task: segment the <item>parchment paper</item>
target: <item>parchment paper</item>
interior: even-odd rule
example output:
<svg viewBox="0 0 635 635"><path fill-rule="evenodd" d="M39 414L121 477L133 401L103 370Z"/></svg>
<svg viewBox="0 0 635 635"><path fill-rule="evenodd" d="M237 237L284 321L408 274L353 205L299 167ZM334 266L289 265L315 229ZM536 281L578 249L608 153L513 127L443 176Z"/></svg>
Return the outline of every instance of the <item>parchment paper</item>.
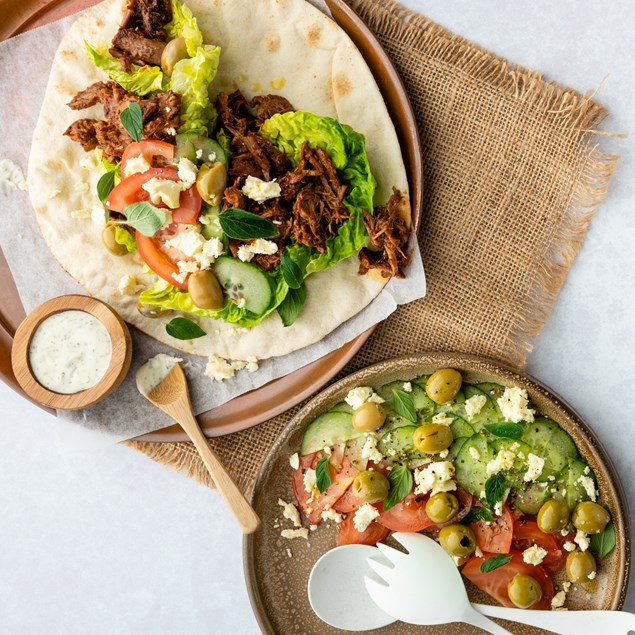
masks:
<svg viewBox="0 0 635 635"><path fill-rule="evenodd" d="M425 276L417 242L411 239L412 259L405 280L392 280L375 300L362 312L338 328L321 342L283 357L263 360L257 372L239 371L234 378L214 383L204 373L206 358L177 353L131 327L134 351L130 372L120 388L103 402L83 411L58 411L60 417L97 433L101 438L105 433L114 441L134 437L169 425L171 420L151 405L138 393L134 380L136 369L150 357L160 352L176 354L184 359L184 368L188 377L194 410L198 414L304 366L339 348L373 325L383 320L395 310L397 306L424 297L426 289ZM26 173L30 142L46 87L50 65L60 40L78 14L15 37L0 45L0 138L2 142L0 157L12 160ZM52 256L40 235L27 192L16 189L0 193L0 245L14 277L23 304L27 312L51 297L72 293L84 293L80 286L66 273Z"/></svg>

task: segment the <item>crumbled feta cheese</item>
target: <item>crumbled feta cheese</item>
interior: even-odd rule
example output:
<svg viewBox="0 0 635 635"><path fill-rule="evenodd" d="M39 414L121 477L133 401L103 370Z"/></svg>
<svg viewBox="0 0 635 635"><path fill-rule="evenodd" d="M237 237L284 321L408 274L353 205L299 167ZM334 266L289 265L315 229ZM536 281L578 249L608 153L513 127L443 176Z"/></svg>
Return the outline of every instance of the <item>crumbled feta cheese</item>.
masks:
<svg viewBox="0 0 635 635"><path fill-rule="evenodd" d="M353 519L353 523L356 530L361 533L365 531L374 519L379 516L379 511L369 503L364 503L355 513Z"/></svg>
<svg viewBox="0 0 635 635"><path fill-rule="evenodd" d="M166 179L161 179L154 177L143 183L141 187L150 195L151 202L156 205L163 203L172 209L178 208L180 204L180 195L182 188L180 183Z"/></svg>
<svg viewBox="0 0 635 635"><path fill-rule="evenodd" d="M403 384L403 390L406 392L411 393L413 389L412 388L412 383L410 382L406 382L404 383Z"/></svg>
<svg viewBox="0 0 635 635"><path fill-rule="evenodd" d="M319 494L317 487L316 471L311 468L306 470L303 478L303 482L305 491L311 495L313 495L317 492Z"/></svg>
<svg viewBox="0 0 635 635"><path fill-rule="evenodd" d="M378 463L382 461L383 457L381 453L377 448L378 436L373 433L365 433L366 439L361 453L362 459L368 459L374 463Z"/></svg>
<svg viewBox="0 0 635 635"><path fill-rule="evenodd" d="M452 424L455 418L450 417L444 412L440 412L432 417L432 423L442 425L446 425L448 426Z"/></svg>
<svg viewBox="0 0 635 635"><path fill-rule="evenodd" d="M136 173L142 173L150 169L151 165L145 157L144 155L139 155L139 156L128 159L123 170L123 176L128 177Z"/></svg>
<svg viewBox="0 0 635 635"><path fill-rule="evenodd" d="M566 600L566 592L563 590L561 590L552 598L551 603L551 609L555 610L563 607Z"/></svg>
<svg viewBox="0 0 635 635"><path fill-rule="evenodd" d="M286 548L286 552L289 558L292 558L292 553L290 549L288 548Z"/></svg>
<svg viewBox="0 0 635 635"><path fill-rule="evenodd" d="M165 245L171 248L175 248L182 252L185 256L194 257L201 252L206 241L198 229L194 227L183 230L173 238L166 241Z"/></svg>
<svg viewBox="0 0 635 635"><path fill-rule="evenodd" d="M195 254L195 256L199 262L202 268L207 268L219 257L225 253L223 241L218 238L211 238L205 242L201 249L200 253Z"/></svg>
<svg viewBox="0 0 635 635"><path fill-rule="evenodd" d="M593 479L590 476L582 475L577 479L576 484L579 483L585 490L589 498L594 502L597 500L597 493Z"/></svg>
<svg viewBox="0 0 635 635"><path fill-rule="evenodd" d="M332 454L332 450L330 446L325 446L323 449L323 453L328 456L329 456Z"/></svg>
<svg viewBox="0 0 635 635"><path fill-rule="evenodd" d="M301 527L301 521L299 513L296 507L291 503L286 503L283 499L279 498L278 503L283 509L283 516L287 519L291 521L295 527Z"/></svg>
<svg viewBox="0 0 635 635"><path fill-rule="evenodd" d="M182 183L181 189L188 189L196 182L198 169L195 164L190 160L184 157L179 159L178 168L178 176Z"/></svg>
<svg viewBox="0 0 635 635"><path fill-rule="evenodd" d="M235 374L235 368L230 364L228 360L212 353L209 358L205 370L205 374L213 380L220 381L233 377Z"/></svg>
<svg viewBox="0 0 635 635"><path fill-rule="evenodd" d="M259 359L254 356L248 356L246 360L245 359L246 363L245 368L248 372L253 372L257 371L259 367L258 360Z"/></svg>
<svg viewBox="0 0 635 635"><path fill-rule="evenodd" d="M446 449L439 452L439 457L443 459L444 459L449 455L449 451L450 450Z"/></svg>
<svg viewBox="0 0 635 635"><path fill-rule="evenodd" d="M588 580L592 580L596 578L597 572L596 571L592 571L588 574L587 578Z"/></svg>
<svg viewBox="0 0 635 635"><path fill-rule="evenodd" d="M289 459L290 466L294 469L294 470L299 468L299 466L300 462L298 453L296 451Z"/></svg>
<svg viewBox="0 0 635 635"><path fill-rule="evenodd" d="M523 480L527 482L531 481L535 481L541 474L544 467L545 461L544 459L532 453L529 453L527 458L528 462L528 467L527 471L524 475Z"/></svg>
<svg viewBox="0 0 635 635"><path fill-rule="evenodd" d="M80 161L80 165L83 169L90 170L96 170L102 166L102 161L103 153L101 149L97 148L95 150L86 154Z"/></svg>
<svg viewBox="0 0 635 635"><path fill-rule="evenodd" d="M84 181L80 181L75 184L74 189L77 192L83 193L89 191L90 187L88 183Z"/></svg>
<svg viewBox="0 0 635 635"><path fill-rule="evenodd" d="M534 422L534 411L528 407L528 395L526 390L518 387L507 387L502 396L496 400L505 420L517 423L523 421Z"/></svg>
<svg viewBox="0 0 635 635"><path fill-rule="evenodd" d="M188 261L178 260L177 264L180 273L183 274L194 273L200 269L199 264L195 261Z"/></svg>
<svg viewBox="0 0 635 635"><path fill-rule="evenodd" d="M166 129L166 133L172 136L175 136L176 134L176 129L172 127L170 127Z"/></svg>
<svg viewBox="0 0 635 635"><path fill-rule="evenodd" d="M216 160L217 156L215 152L211 152L208 156L207 160L210 162L216 162Z"/></svg>
<svg viewBox="0 0 635 635"><path fill-rule="evenodd" d="M484 395L474 395L465 401L464 405L468 419L468 420L472 420L480 412L487 402L487 397Z"/></svg>
<svg viewBox="0 0 635 635"><path fill-rule="evenodd" d="M551 482L555 481L555 476L553 475L549 475L547 478L547 480Z"/></svg>
<svg viewBox="0 0 635 635"><path fill-rule="evenodd" d="M321 518L326 521L332 520L336 524L340 524L343 519L342 515L331 508L324 510L321 514Z"/></svg>
<svg viewBox="0 0 635 635"><path fill-rule="evenodd" d="M496 502L494 506L494 514L497 516L501 516L503 512L503 506L504 502L502 500L497 502Z"/></svg>
<svg viewBox="0 0 635 635"><path fill-rule="evenodd" d="M270 182L264 181L256 177L249 175L246 180L241 192L249 198L257 202L262 202L280 196L281 188L279 184L274 180Z"/></svg>
<svg viewBox="0 0 635 635"><path fill-rule="evenodd" d="M471 457L476 460L480 460L481 456L480 457L480 453L476 447L472 446L470 446L468 450Z"/></svg>
<svg viewBox="0 0 635 635"><path fill-rule="evenodd" d="M487 475L490 476L498 473L502 471L509 470L514 466L515 454L509 450L501 449L495 458L487 463L486 468Z"/></svg>
<svg viewBox="0 0 635 635"><path fill-rule="evenodd" d="M195 155L197 159L201 159L203 154L203 151L200 147L198 150L197 148Z"/></svg>
<svg viewBox="0 0 635 635"><path fill-rule="evenodd" d="M414 473L414 480L416 484L414 494L426 494L429 492L433 495L439 492L444 492L456 490L456 484L452 479L454 475L454 467L452 463L448 461L442 461L438 462L433 462L421 469L417 468Z"/></svg>
<svg viewBox="0 0 635 635"><path fill-rule="evenodd" d="M475 548L474 555L479 558L483 557L483 553L481 549L477 545Z"/></svg>
<svg viewBox="0 0 635 635"><path fill-rule="evenodd" d="M358 387L349 391L345 399L346 403L356 410L367 401L378 403L383 403L384 401L380 396L375 393L371 387Z"/></svg>
<svg viewBox="0 0 635 635"><path fill-rule="evenodd" d="M187 276L187 272L181 272L177 273L172 273L171 276L173 280L180 284L184 284Z"/></svg>
<svg viewBox="0 0 635 635"><path fill-rule="evenodd" d="M587 467L586 465L583 472L586 476L587 475L590 473L590 468L587 464Z"/></svg>
<svg viewBox="0 0 635 635"><path fill-rule="evenodd" d="M299 538L308 539L308 529L304 528L299 528L297 529L285 529L281 531L281 536L286 539L290 540L292 539Z"/></svg>
<svg viewBox="0 0 635 635"><path fill-rule="evenodd" d="M310 531L316 531L318 526L314 524L310 524L309 527Z"/></svg>
<svg viewBox="0 0 635 635"><path fill-rule="evenodd" d="M528 548L523 551L523 561L528 564L536 566L540 564L548 554L547 550L535 544L533 544Z"/></svg>
<svg viewBox="0 0 635 635"><path fill-rule="evenodd" d="M256 239L250 243L241 245L238 250L238 258L244 262L250 262L254 255L261 254L269 255L274 254L278 251L278 246L275 242L264 239Z"/></svg>
<svg viewBox="0 0 635 635"><path fill-rule="evenodd" d="M563 537L567 536L570 532L571 531L570 527L571 527L569 524L568 526L564 528L560 531L560 535Z"/></svg>
<svg viewBox="0 0 635 635"><path fill-rule="evenodd" d="M585 551L589 548L590 544L590 540L585 532L581 530L577 530L576 534L574 538L574 542L578 545L581 551Z"/></svg>
<svg viewBox="0 0 635 635"><path fill-rule="evenodd" d="M117 290L120 295L128 295L132 296L141 291L145 288L144 285L140 285L136 278L137 277L127 274L122 276L119 282Z"/></svg>
<svg viewBox="0 0 635 635"><path fill-rule="evenodd" d="M564 541L563 547L566 551L571 552L575 550L576 549L576 545L572 542L570 541L566 541L565 543Z"/></svg>

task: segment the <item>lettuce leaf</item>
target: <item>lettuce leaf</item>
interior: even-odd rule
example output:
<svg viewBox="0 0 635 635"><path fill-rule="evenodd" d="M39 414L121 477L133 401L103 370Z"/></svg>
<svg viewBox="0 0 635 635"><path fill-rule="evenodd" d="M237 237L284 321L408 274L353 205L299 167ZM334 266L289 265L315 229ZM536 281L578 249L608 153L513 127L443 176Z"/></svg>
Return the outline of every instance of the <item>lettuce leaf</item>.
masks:
<svg viewBox="0 0 635 635"><path fill-rule="evenodd" d="M201 317L219 319L232 323L244 328L250 328L258 325L271 313L278 307L288 293L288 287L278 272L268 272L275 288L273 304L261 315L257 315L243 308L239 308L234 302L228 302L220 311L215 311L198 308L193 302L189 293L162 280L157 281L153 286L139 295L139 303L146 304L165 310L172 310L195 314Z"/></svg>
<svg viewBox="0 0 635 635"><path fill-rule="evenodd" d="M178 37L184 38L188 54L193 57L196 53L197 49L203 45L203 38L196 19L189 8L177 0L172 0L171 4L172 12L172 20L166 25L166 29L169 39L174 39Z"/></svg>
<svg viewBox="0 0 635 635"><path fill-rule="evenodd" d="M132 64L132 72L126 72L122 69L120 61L115 58L106 52L99 51L92 47L86 42L84 42L86 53L89 59L99 68L107 73L111 79L115 81L125 89L139 96L144 96L151 92L162 89L164 75L159 67L153 66L146 66L140 67Z"/></svg>
<svg viewBox="0 0 635 635"><path fill-rule="evenodd" d="M216 120L216 113L209 97L208 89L217 72L220 58L220 47L209 45L203 45L198 48L192 57L177 62L173 70L172 75L168 84L168 88L180 94L182 101L180 114L181 123L178 133L193 132L206 135L214 130Z"/></svg>
<svg viewBox="0 0 635 635"><path fill-rule="evenodd" d="M352 217L341 225L337 233L326 241L326 248L323 254L312 248L296 244L287 248L287 253L306 275L329 268L338 262L355 254L363 247L367 237L362 211L373 212L373 197L377 183L371 171L365 148L364 136L334 119L303 111L275 115L264 123L260 132L297 165L302 146L307 143L312 147L318 146L326 151L342 179L348 186L343 202Z"/></svg>
<svg viewBox="0 0 635 635"><path fill-rule="evenodd" d="M116 242L126 247L128 252L133 252L137 251L137 247L136 242L134 235L124 228L119 226L115 226L115 235L114 237Z"/></svg>

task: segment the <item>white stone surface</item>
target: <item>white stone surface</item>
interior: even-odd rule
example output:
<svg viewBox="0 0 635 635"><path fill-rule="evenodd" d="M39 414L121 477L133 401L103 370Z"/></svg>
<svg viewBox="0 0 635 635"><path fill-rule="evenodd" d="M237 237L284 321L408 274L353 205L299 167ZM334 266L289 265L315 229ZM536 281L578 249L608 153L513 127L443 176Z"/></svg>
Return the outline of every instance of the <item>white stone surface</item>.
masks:
<svg viewBox="0 0 635 635"><path fill-rule="evenodd" d="M241 537L216 493L211 492L123 447L102 447L87 453L68 453L55 420L0 385L0 448L0 630L4 635L147 634L255 634L259 631L249 605L242 574ZM611 455L630 499L635 496L635 464L632 460L635 432L630 409L616 406L631 395L635 379L635 214L635 189L632 141L610 142L623 157L616 170L611 189L590 228L584 247L529 360L528 371L565 397L592 426ZM604 129L635 134L632 34L635 6L630 0L608 0L600 5L590 0L535 0L530 3L519 0L425 0L404 3L489 49L582 91L595 88L606 74L610 75L597 97L613 113ZM632 584L626 608L635 612L635 588Z"/></svg>

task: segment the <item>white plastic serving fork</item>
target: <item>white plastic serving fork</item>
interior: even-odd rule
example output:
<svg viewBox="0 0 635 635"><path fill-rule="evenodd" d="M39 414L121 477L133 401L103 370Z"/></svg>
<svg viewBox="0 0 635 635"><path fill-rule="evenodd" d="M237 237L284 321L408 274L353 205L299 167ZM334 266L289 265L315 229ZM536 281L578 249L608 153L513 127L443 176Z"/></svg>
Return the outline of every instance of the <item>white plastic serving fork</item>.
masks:
<svg viewBox="0 0 635 635"><path fill-rule="evenodd" d="M474 625L495 634L510 632L483 616L485 615L534 626L562 635L597 635L601 633L613 635L624 635L635 630L635 614L617 611L533 611L477 604L470 604L461 575L452 561L438 543L425 535L410 533L394 533L393 537L408 550L408 555L380 543L378 546L382 555L395 565L393 569L369 557L367 561L371 567L389 586L385 586L365 577L366 588L373 601L385 612L402 621L417 624L437 624L461 621Z"/></svg>

